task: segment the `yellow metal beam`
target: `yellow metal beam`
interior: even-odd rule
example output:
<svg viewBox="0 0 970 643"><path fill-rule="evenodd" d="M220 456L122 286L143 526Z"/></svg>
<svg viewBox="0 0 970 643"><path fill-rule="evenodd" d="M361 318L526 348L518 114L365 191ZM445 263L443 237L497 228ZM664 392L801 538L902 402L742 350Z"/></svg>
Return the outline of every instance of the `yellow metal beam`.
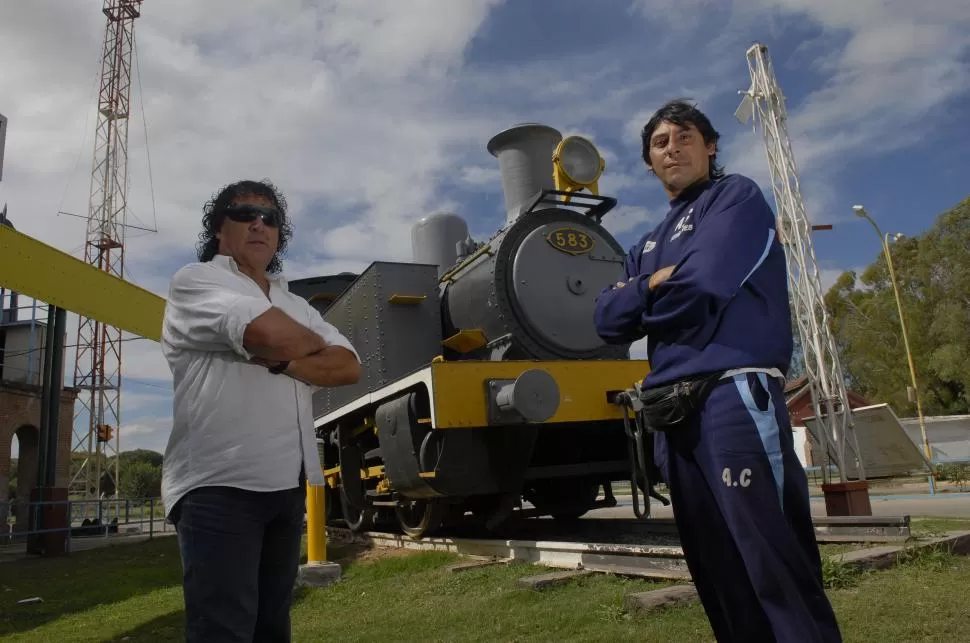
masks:
<svg viewBox="0 0 970 643"><path fill-rule="evenodd" d="M106 324L156 341L160 339L165 300L153 293L98 269L70 255L4 225L0 225L0 286L39 300L102 322Z"/></svg>

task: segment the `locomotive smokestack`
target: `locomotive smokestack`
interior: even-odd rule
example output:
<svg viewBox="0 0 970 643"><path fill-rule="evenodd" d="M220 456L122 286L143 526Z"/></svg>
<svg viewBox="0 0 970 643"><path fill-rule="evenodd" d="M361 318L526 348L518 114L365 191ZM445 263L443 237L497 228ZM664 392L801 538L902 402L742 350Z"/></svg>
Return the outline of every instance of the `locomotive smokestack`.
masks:
<svg viewBox="0 0 970 643"><path fill-rule="evenodd" d="M554 188L552 156L558 143L562 140L562 134L554 128L545 125L529 123L515 126L499 133L490 140L487 146L488 151L499 160L499 164L507 214L507 223L511 223L520 215L522 210L541 190Z"/></svg>

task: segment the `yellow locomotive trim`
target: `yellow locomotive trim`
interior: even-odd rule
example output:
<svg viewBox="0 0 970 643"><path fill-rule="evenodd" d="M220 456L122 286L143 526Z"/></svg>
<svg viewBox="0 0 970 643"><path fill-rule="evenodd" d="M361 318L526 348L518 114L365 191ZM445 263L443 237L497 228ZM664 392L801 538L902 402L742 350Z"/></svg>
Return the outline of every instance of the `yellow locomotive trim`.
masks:
<svg viewBox="0 0 970 643"><path fill-rule="evenodd" d="M443 346L461 353L467 353L483 347L487 345L487 339L484 333L481 329L466 329L458 332L441 342Z"/></svg>
<svg viewBox="0 0 970 643"><path fill-rule="evenodd" d="M540 369L549 373L559 386L560 402L556 412L546 423L623 419L622 409L608 401L607 392L630 388L647 374L649 363L645 360L592 360L588 361L490 361L484 362L460 361L435 363L431 365L432 411L435 429L489 426L485 383L491 379L514 379L528 369Z"/></svg>
<svg viewBox="0 0 970 643"><path fill-rule="evenodd" d="M415 305L419 304L425 300L427 296L425 295L416 295L392 294L387 301L392 304Z"/></svg>
<svg viewBox="0 0 970 643"><path fill-rule="evenodd" d="M341 473L341 466L338 465L329 469L321 469L327 485L331 487L335 487L339 484L339 480ZM377 465L379 466L360 468L360 476L362 480L368 479L379 478L383 479L385 474L384 465Z"/></svg>
<svg viewBox="0 0 970 643"><path fill-rule="evenodd" d="M352 415L373 413L373 408L410 390L425 389L430 397L430 424L434 429L488 426L487 417L486 382L491 379L514 379L528 369L543 369L557 381L561 401L556 412L547 422L577 422L622 419L622 408L608 403L607 392L629 389L649 372L648 360L532 361L436 361L386 386L359 397L315 420L316 428L336 422ZM419 422L426 423L428 418L419 418Z"/></svg>

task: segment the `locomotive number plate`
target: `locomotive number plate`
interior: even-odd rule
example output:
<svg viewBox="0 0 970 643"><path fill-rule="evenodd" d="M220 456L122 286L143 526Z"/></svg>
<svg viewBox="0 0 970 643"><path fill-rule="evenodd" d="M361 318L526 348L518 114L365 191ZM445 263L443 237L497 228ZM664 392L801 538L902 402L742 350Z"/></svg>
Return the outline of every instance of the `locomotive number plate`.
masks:
<svg viewBox="0 0 970 643"><path fill-rule="evenodd" d="M545 239L557 250L570 254L576 255L586 253L593 249L595 241L587 232L567 227L565 228L559 228L550 232Z"/></svg>

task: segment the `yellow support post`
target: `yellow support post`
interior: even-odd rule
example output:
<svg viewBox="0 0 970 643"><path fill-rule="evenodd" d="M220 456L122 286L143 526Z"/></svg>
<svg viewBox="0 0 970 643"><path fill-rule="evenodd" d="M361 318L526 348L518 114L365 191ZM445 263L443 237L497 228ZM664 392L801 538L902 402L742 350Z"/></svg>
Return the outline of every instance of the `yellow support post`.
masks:
<svg viewBox="0 0 970 643"><path fill-rule="evenodd" d="M325 519L326 511L325 486L314 486L307 483L307 526L308 548L308 563L326 562L326 534Z"/></svg>
<svg viewBox="0 0 970 643"><path fill-rule="evenodd" d="M339 579L341 575L341 569L338 564L327 561L326 506L326 485L315 486L308 483L306 487L307 535L307 563L300 567L298 581L300 585L312 587L320 587L325 586Z"/></svg>

